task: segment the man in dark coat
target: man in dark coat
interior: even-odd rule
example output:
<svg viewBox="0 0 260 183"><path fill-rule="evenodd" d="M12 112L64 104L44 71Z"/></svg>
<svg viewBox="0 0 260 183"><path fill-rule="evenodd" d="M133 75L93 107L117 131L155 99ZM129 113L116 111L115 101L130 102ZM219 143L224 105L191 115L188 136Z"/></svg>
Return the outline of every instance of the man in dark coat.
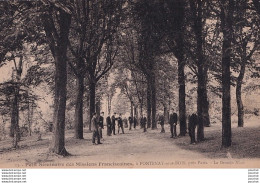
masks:
<svg viewBox="0 0 260 183"><path fill-rule="evenodd" d="M165 116L161 115L160 114L159 119L161 127L161 133L165 133L164 124L164 117Z"/></svg>
<svg viewBox="0 0 260 183"><path fill-rule="evenodd" d="M116 136L115 132L115 128L116 124L115 120L116 122L116 116L115 118L116 114L115 112L114 115L112 117L112 123L111 128L114 136L115 134Z"/></svg>
<svg viewBox="0 0 260 183"><path fill-rule="evenodd" d="M121 127L121 129L123 134L124 134L124 130L122 117L121 114L120 114L118 118L118 135Z"/></svg>
<svg viewBox="0 0 260 183"><path fill-rule="evenodd" d="M103 111L99 117L98 126L99 135L101 140L103 138L102 134L102 130L104 127L104 119L103 115L104 117L104 113Z"/></svg>
<svg viewBox="0 0 260 183"><path fill-rule="evenodd" d="M103 144L100 142L100 138L98 128L98 123L96 115L96 113L94 113L92 118L91 121L93 129L92 141L93 145L96 145L95 140L97 137L97 144Z"/></svg>
<svg viewBox="0 0 260 183"><path fill-rule="evenodd" d="M141 117L140 120L140 127L141 129L144 128L143 121L143 117Z"/></svg>
<svg viewBox="0 0 260 183"><path fill-rule="evenodd" d="M137 124L137 120L135 116L133 121L134 123L134 129L136 129Z"/></svg>
<svg viewBox="0 0 260 183"><path fill-rule="evenodd" d="M177 118L178 118L176 113L174 111L170 116L170 121L169 122L170 124L171 138L176 138L177 136L176 128L177 124Z"/></svg>
<svg viewBox="0 0 260 183"><path fill-rule="evenodd" d="M110 116L109 115L106 119L107 129L107 135L110 136L111 136L112 131L111 127L112 125Z"/></svg>
<svg viewBox="0 0 260 183"><path fill-rule="evenodd" d="M189 118L188 129L189 131L189 135L191 139L191 144L195 144L195 130L198 122L198 118L196 114L194 112Z"/></svg>
<svg viewBox="0 0 260 183"><path fill-rule="evenodd" d="M132 128L133 120L131 116L129 116L129 130L133 129Z"/></svg>

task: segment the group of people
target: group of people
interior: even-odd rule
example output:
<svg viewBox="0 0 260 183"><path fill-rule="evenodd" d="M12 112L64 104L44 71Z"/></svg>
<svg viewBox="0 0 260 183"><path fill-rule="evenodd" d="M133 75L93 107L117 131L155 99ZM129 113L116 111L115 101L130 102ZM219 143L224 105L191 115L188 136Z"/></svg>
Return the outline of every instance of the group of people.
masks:
<svg viewBox="0 0 260 183"><path fill-rule="evenodd" d="M176 138L177 136L177 132L176 130L178 118L177 113L173 112L174 113L170 114L169 122L170 126L171 138ZM159 123L161 126L161 133L165 133L164 124L164 117L165 116L161 115L159 117Z"/></svg>
<svg viewBox="0 0 260 183"><path fill-rule="evenodd" d="M196 113L191 114L193 115L189 115L188 120L188 130L190 138L190 142L191 144L195 144L196 141L195 136L195 132L198 122L198 117ZM177 126L178 117L176 113L174 112L171 114L170 115L169 122L170 126L171 138L176 138L177 136L176 128ZM161 133L165 133L164 124L164 117L165 116L161 115L159 117L159 123L161 126Z"/></svg>
<svg viewBox="0 0 260 183"><path fill-rule="evenodd" d="M104 112L102 112L99 117L98 117L96 113L94 113L92 119L91 118L91 123L93 130L92 141L93 145L99 144L103 144L99 141L103 138L102 133L102 129L104 129ZM97 143L95 143L95 139L97 138Z"/></svg>
<svg viewBox="0 0 260 183"><path fill-rule="evenodd" d="M124 134L124 124L126 128L128 127L127 120L127 119L122 120L122 116L123 115L119 114L118 118L116 113L114 113L110 119L110 115L106 118L107 130L107 135L109 136L113 135L111 134L116 135L116 123L117 125L117 133L119 134L121 130L122 134ZM97 138L97 144L103 144L99 141L103 138L102 133L102 129L104 129L104 112L102 112L99 117L95 112L93 115L91 122L93 128L92 143L95 144ZM188 121L188 127L189 135L191 140L191 144L195 144L195 130L198 123L198 118L196 114L195 113L191 115L190 114ZM171 138L176 138L177 136L177 132L176 130L178 118L177 113L173 112L170 116L169 121L170 126ZM132 130L132 126L135 129L137 125L137 119L134 117L129 116L131 117L128 118L129 124L129 130ZM141 130L142 128L145 133L146 131L147 117L143 116L145 117L141 117L140 122ZM159 122L161 126L161 133L165 133L164 124L164 116L162 115L160 116L159 117Z"/></svg>
<svg viewBox="0 0 260 183"><path fill-rule="evenodd" d="M119 116L117 116L117 113L114 113L111 118L109 115L106 119L107 129L107 135L110 136L113 134L114 135L116 135L116 125L117 127L117 133L119 134L121 130L122 135L123 134L125 133L124 131L124 127L127 128L128 128L127 118L123 119L122 118L122 114L119 114ZM96 116L98 115L95 113L93 115L91 122L93 129L92 141L93 145L99 144L103 144L101 142L102 137L103 139L102 133L102 129L104 129L104 112L101 112L100 116ZM136 117L131 117L131 115L128 119L129 123L129 130L132 130L132 128L136 129L137 124L137 120ZM146 124L147 120L145 116L143 117L141 117L140 122L141 128L145 129L144 130L145 133L146 131ZM97 142L96 144L96 140L97 138Z"/></svg>
<svg viewBox="0 0 260 183"><path fill-rule="evenodd" d="M109 115L106 119L107 127L107 135L110 136L112 135L110 134L116 135L116 122L117 120L118 131L118 135L120 132L120 128L122 132L124 135L124 128L123 123L122 116L120 113L118 117L115 116L118 114L114 113L114 115L112 115L111 119Z"/></svg>

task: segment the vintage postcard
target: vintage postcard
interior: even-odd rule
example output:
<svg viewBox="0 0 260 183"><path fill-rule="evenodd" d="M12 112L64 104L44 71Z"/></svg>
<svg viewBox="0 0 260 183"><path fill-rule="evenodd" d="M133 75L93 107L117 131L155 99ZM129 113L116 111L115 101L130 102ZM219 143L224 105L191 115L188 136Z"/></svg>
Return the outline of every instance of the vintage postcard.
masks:
<svg viewBox="0 0 260 183"><path fill-rule="evenodd" d="M35 1L0 1L0 168L17 168L21 169L56 168L174 168L260 168L260 39L260 5L258 1L240 0L215 1L187 0L63 0L39 0Z"/></svg>

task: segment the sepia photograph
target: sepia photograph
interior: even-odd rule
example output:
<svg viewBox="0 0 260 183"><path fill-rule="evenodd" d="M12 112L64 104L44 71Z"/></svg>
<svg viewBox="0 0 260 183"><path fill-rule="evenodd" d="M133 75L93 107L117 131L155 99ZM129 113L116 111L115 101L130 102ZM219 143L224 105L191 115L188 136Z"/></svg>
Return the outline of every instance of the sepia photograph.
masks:
<svg viewBox="0 0 260 183"><path fill-rule="evenodd" d="M201 168L260 168L260 4L259 0L37 0L33 1L7 0L0 0L0 168L37 169L41 168L54 169L98 168L102 169L125 168L145 169L154 168L194 169Z"/></svg>

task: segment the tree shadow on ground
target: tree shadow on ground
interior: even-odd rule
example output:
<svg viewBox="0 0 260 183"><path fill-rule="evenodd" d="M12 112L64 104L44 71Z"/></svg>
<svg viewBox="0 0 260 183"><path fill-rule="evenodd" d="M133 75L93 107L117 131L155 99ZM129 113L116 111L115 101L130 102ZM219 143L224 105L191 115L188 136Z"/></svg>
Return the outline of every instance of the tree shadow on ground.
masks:
<svg viewBox="0 0 260 183"><path fill-rule="evenodd" d="M200 142L194 145L190 143L190 139L188 135L184 137L180 138L174 140L174 143L179 147L183 149L198 152L209 158L235 158L239 159L246 158L260 158L260 147L259 143L260 133L259 134L260 129L259 127L255 128L246 128L248 127L240 128L232 128L232 146L227 148L222 148L221 146L222 138L221 129L215 130L205 131L205 140Z"/></svg>

